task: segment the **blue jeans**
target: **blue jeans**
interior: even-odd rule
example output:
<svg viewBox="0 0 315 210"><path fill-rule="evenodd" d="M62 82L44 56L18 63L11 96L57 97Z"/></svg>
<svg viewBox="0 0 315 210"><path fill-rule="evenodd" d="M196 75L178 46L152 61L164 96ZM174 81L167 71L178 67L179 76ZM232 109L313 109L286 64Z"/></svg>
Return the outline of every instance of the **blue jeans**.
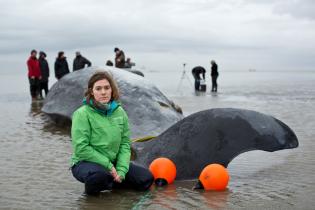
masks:
<svg viewBox="0 0 315 210"><path fill-rule="evenodd" d="M73 176L79 181L85 184L85 192L88 194L96 194L104 190L111 190L114 188L129 187L138 190L147 190L153 183L154 179L151 173L148 169L138 165L132 162L130 163L129 170L125 177L125 179L122 183L118 183L114 182L113 178L109 171L102 166L96 163L85 161L81 161L75 165L71 168Z"/></svg>

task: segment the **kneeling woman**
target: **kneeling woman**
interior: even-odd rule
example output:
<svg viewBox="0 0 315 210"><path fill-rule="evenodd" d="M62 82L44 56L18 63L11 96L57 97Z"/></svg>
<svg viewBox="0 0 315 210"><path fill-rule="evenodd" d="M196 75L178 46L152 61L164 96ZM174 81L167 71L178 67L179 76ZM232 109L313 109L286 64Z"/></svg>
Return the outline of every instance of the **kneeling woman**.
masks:
<svg viewBox="0 0 315 210"><path fill-rule="evenodd" d="M86 97L83 102L83 106L76 110L73 115L71 132L73 149L72 162L72 172L74 177L79 181L85 184L85 192L88 194L96 194L104 190L110 190L116 186L130 186L135 189L140 190L147 190L153 182L153 177L150 171L143 167L130 162L131 151L129 133L130 134L127 114L118 102L119 95L117 86L111 76L106 72L96 72L90 79L88 83L88 89L85 94Z"/></svg>

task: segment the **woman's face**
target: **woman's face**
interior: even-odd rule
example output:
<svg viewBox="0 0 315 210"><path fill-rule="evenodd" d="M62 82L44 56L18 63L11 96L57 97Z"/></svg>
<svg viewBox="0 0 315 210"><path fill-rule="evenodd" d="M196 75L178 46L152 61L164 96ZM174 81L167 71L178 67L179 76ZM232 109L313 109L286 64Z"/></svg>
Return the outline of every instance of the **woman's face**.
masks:
<svg viewBox="0 0 315 210"><path fill-rule="evenodd" d="M95 101L99 102L100 103L107 103L111 100L112 90L112 89L108 80L104 79L103 79L94 83L93 89L92 90L92 94L94 97Z"/></svg>

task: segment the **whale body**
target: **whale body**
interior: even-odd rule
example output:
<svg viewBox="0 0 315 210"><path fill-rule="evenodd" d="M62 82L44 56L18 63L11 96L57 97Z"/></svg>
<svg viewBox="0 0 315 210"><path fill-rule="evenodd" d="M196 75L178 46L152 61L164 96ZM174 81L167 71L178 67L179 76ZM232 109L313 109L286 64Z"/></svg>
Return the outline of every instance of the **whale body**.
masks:
<svg viewBox="0 0 315 210"><path fill-rule="evenodd" d="M146 166L148 166L155 159L159 157L165 157L170 159L175 163L177 170L177 180L190 179L196 179L205 166L212 163L219 163L226 167L237 156L242 153L253 150L261 150L270 152L298 147L298 139L294 132L285 124L276 118L257 112L248 110L228 108L217 108L198 112L191 115L176 123L160 135L150 141L133 143L133 147L135 154L135 161Z"/></svg>

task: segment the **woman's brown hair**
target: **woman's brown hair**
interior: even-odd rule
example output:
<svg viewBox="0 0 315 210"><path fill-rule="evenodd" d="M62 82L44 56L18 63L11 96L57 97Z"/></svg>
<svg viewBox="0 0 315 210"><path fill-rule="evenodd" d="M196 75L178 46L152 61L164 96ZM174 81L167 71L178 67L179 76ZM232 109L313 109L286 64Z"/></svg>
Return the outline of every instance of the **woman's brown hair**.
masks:
<svg viewBox="0 0 315 210"><path fill-rule="evenodd" d="M98 71L91 76L88 82L88 88L85 93L86 100L89 101L91 100L89 99L94 99L94 97L92 94L93 87L96 82L100 80L106 79L109 83L111 87L112 90L111 101L114 100L118 100L119 98L119 91L116 83L112 77L108 72L104 71Z"/></svg>

